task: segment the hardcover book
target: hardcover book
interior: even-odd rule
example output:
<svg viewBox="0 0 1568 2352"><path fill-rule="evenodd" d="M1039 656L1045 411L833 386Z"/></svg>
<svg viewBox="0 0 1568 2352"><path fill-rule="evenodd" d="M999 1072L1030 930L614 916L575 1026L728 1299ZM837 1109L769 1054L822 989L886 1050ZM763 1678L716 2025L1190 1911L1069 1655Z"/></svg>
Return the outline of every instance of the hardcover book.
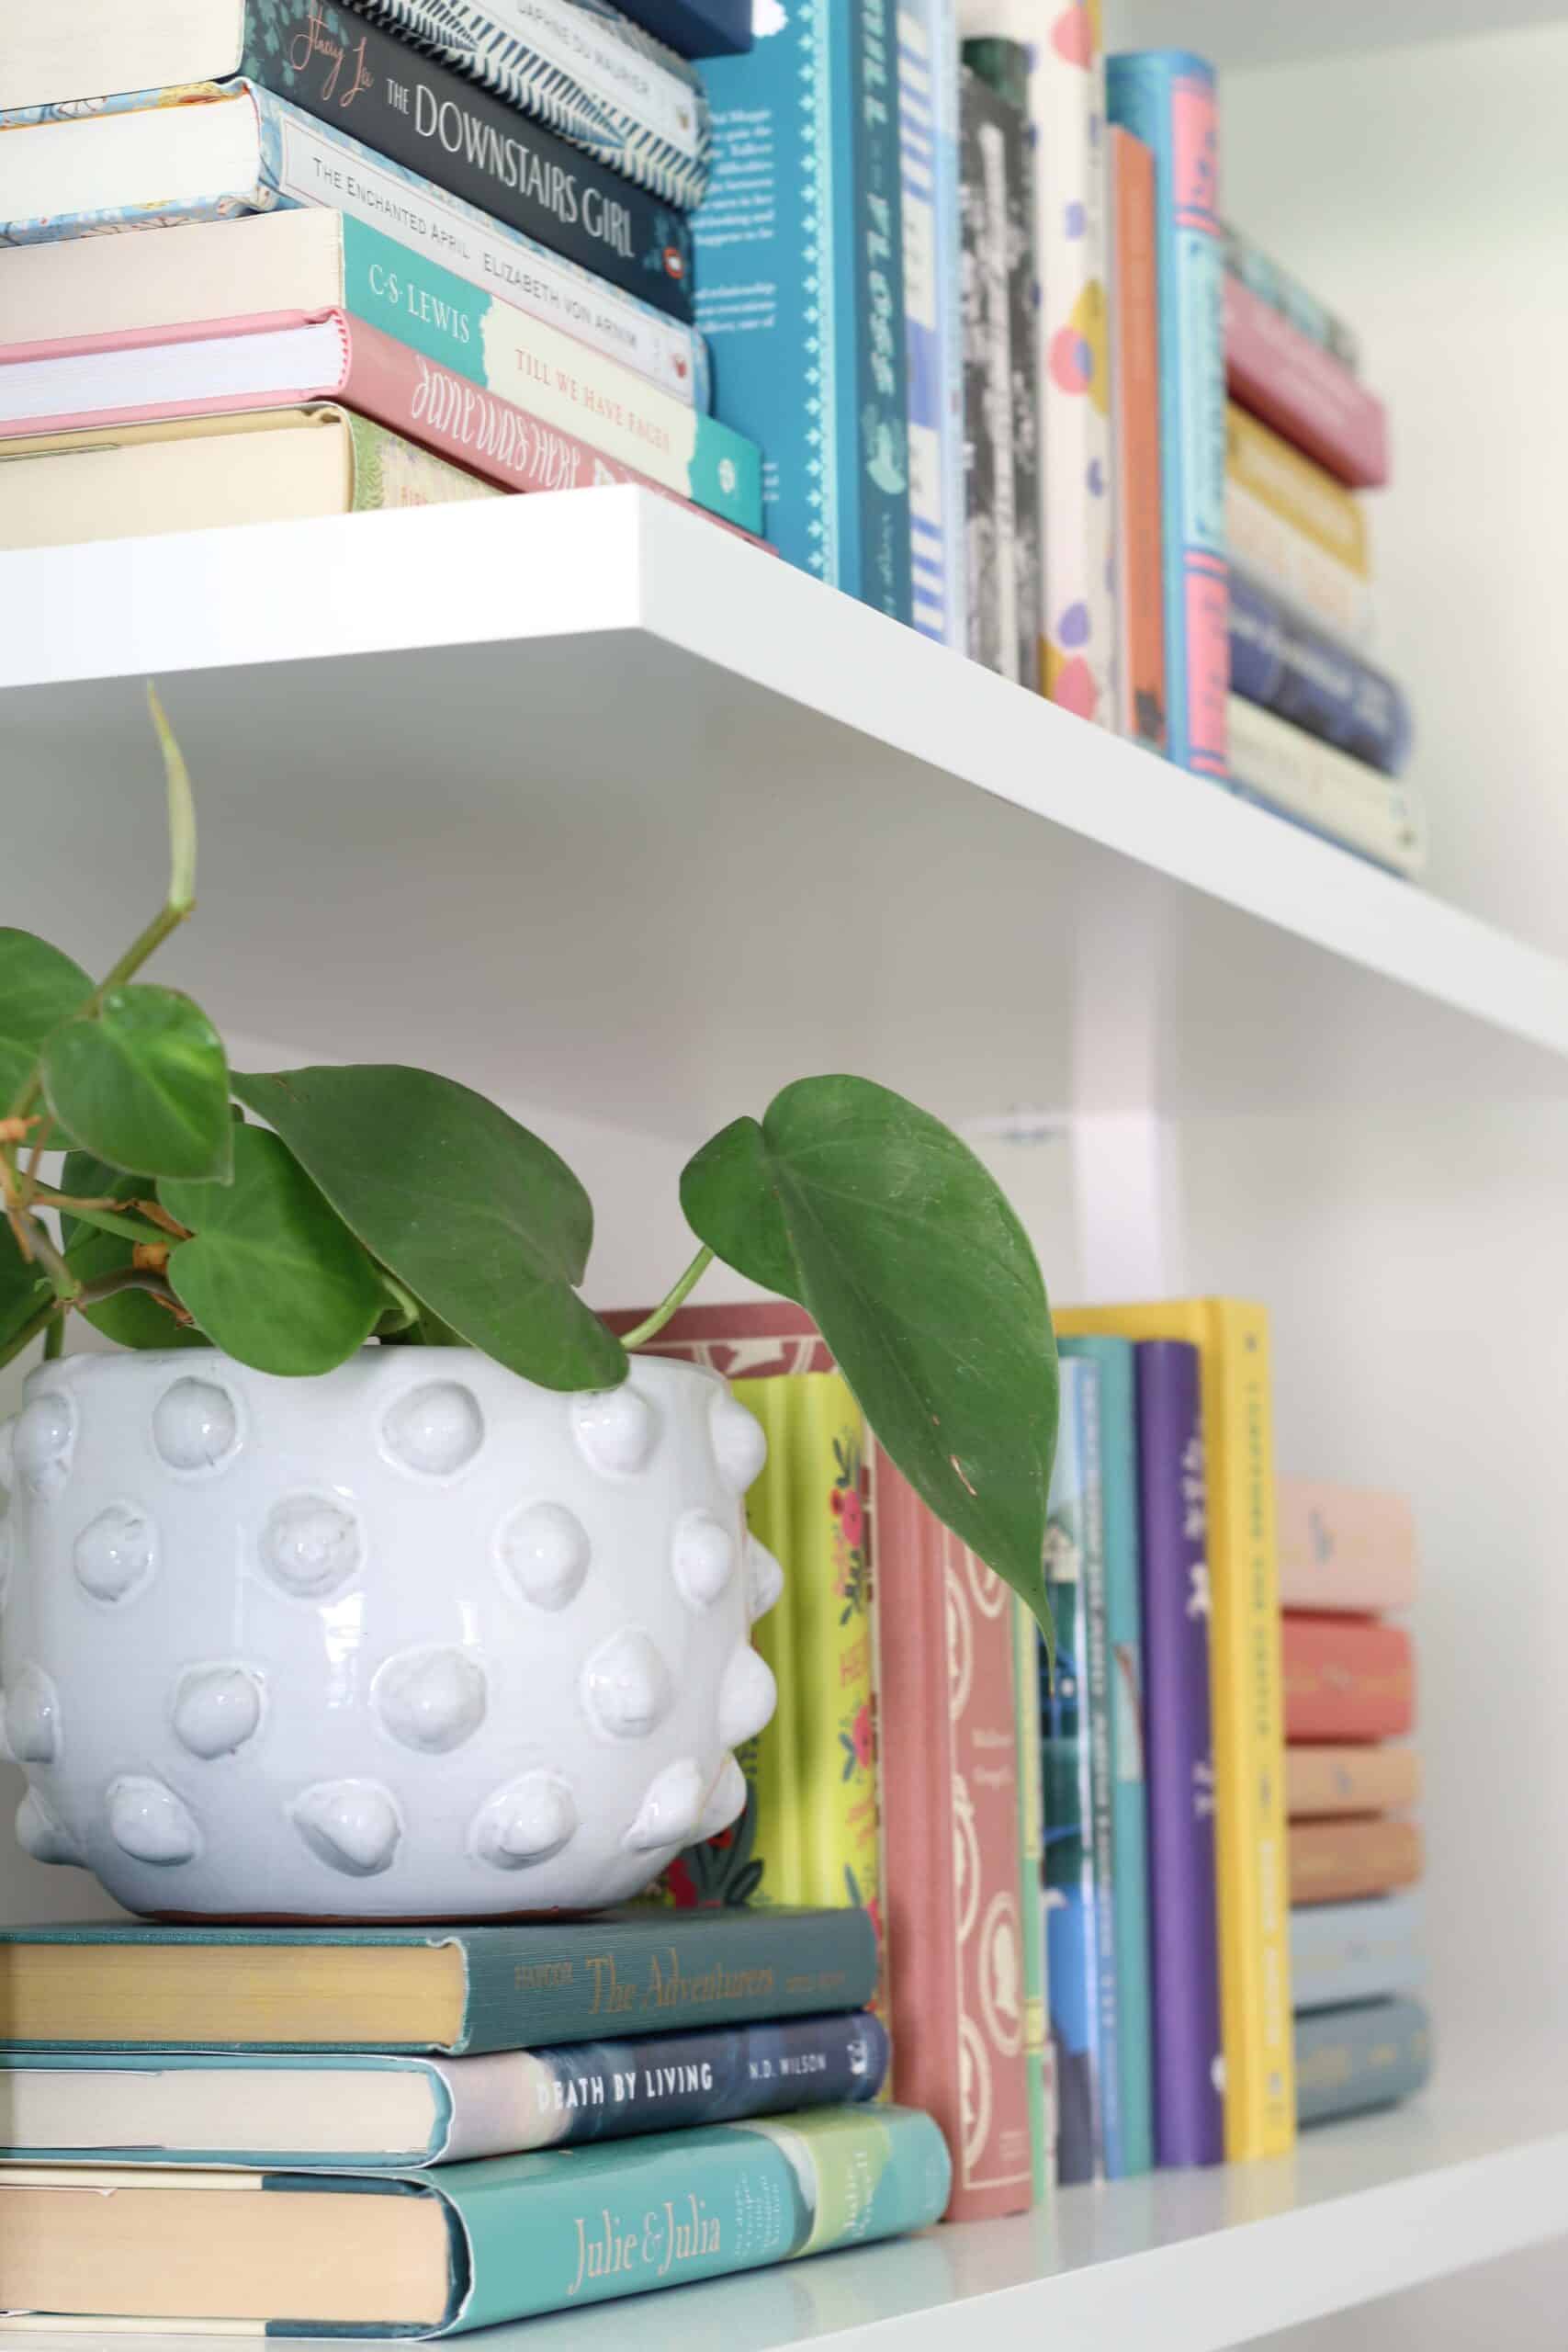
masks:
<svg viewBox="0 0 1568 2352"><path fill-rule="evenodd" d="M1061 1362L1061 1418L1049 1501L1045 1574L1056 1634L1055 1675L1048 1676L1043 1643L1038 1642L1045 1809L1045 1905L1048 1996L1057 2105L1057 2179L1064 2187L1112 2177L1122 2157L1112 1872L1113 1861L1099 1365L1088 1360Z"/></svg>
<svg viewBox="0 0 1568 2352"><path fill-rule="evenodd" d="M602 163L682 209L694 209L706 190L711 137L705 97L693 65L603 0L346 0L346 5L546 124Z"/></svg>
<svg viewBox="0 0 1568 2352"><path fill-rule="evenodd" d="M1420 1759L1415 1749L1405 1747L1292 1745L1286 1749L1286 1790L1288 1812L1292 1819L1392 1812L1414 1807L1420 1798Z"/></svg>
<svg viewBox="0 0 1568 2352"><path fill-rule="evenodd" d="M137 1925L0 1929L0 2045L40 2047L435 2050L451 2053L542 2048L590 2040L612 2025L618 2034L808 2016L864 2007L876 1984L875 1937L861 1910L675 1913L635 1907L577 1922L445 1928L239 1929Z"/></svg>
<svg viewBox="0 0 1568 2352"><path fill-rule="evenodd" d="M1022 109L966 66L962 76L962 221L965 432L965 503L967 648L971 657L1006 677L1037 690L1040 639L1039 461L1034 315L1033 200L1026 121Z"/></svg>
<svg viewBox="0 0 1568 2352"><path fill-rule="evenodd" d="M683 56L694 59L745 51L752 41L753 0L625 0L625 12L653 35Z"/></svg>
<svg viewBox="0 0 1568 2352"><path fill-rule="evenodd" d="M1043 8L1033 0L961 0L960 20L972 63L1006 94L1012 67L1001 51L1021 47L1028 58L1024 97L1032 130L1037 303L1037 367L1042 413L1041 534L1043 575L1040 689L1065 707L1106 725L1114 722L1115 620L1111 576L1113 533L1106 274L1106 71L1098 4Z"/></svg>
<svg viewBox="0 0 1568 2352"><path fill-rule="evenodd" d="M1348 1617L1321 1617L1289 1611L1284 1617L1282 1645L1286 1738L1292 1742L1351 1742L1401 1738L1413 1727L1415 1692L1413 1644L1404 1628Z"/></svg>
<svg viewBox="0 0 1568 2352"><path fill-rule="evenodd" d="M1225 363L1228 381L1235 397L1352 489L1382 487L1389 479L1387 417L1382 402L1318 342L1307 336L1235 275L1227 275L1224 287Z"/></svg>
<svg viewBox="0 0 1568 2352"><path fill-rule="evenodd" d="M1386 776L1237 695L1230 698L1231 789L1236 794L1395 874L1411 876L1421 872L1427 855L1428 827L1424 797L1412 783Z"/></svg>
<svg viewBox="0 0 1568 2352"><path fill-rule="evenodd" d="M1340 1820L1298 1821L1289 1826L1288 1845L1291 1902L1293 1905L1348 1902L1416 1883L1423 1873L1423 1847L1418 1826L1407 1820L1373 1817Z"/></svg>
<svg viewBox="0 0 1568 2352"><path fill-rule="evenodd" d="M1227 477L1224 494L1225 526L1229 560L1313 623L1356 649L1367 649L1375 636L1375 604L1369 579L1327 552L1315 538L1295 528L1274 506L1232 477Z"/></svg>
<svg viewBox="0 0 1568 2352"><path fill-rule="evenodd" d="M1325 306L1312 291L1244 234L1226 223L1223 229L1226 271L1308 339L1317 344L1354 376L1360 371L1359 338L1340 316Z"/></svg>
<svg viewBox="0 0 1568 2352"><path fill-rule="evenodd" d="M23 243L8 262L6 330L21 343L201 322L232 311L242 288L255 313L282 305L260 254L293 248L264 245L247 231L244 246L150 239L107 244L79 235L85 213L107 202L134 208L129 225L229 222L283 206L325 207L389 234L482 295L498 297L704 412L711 405L706 344L694 331L279 98L247 85L219 97L169 108L133 105L117 123L110 155L100 156L102 118L51 122L0 137L0 243L56 239L46 254ZM211 287L223 281L213 254L231 254L239 279L226 300L214 300ZM20 218L48 193L55 209L43 222Z"/></svg>
<svg viewBox="0 0 1568 2352"><path fill-rule="evenodd" d="M1226 772L1226 594L1224 423L1223 266L1218 220L1218 133L1214 73L1203 60L1179 50L1136 51L1111 58L1107 69L1110 119L1145 141L1154 153L1156 187L1167 697L1169 755L1177 763L1222 779Z"/></svg>
<svg viewBox="0 0 1568 2352"><path fill-rule="evenodd" d="M4 498L0 500L0 548L17 548L495 498L501 491L387 429L337 406L182 420L18 439L5 445Z"/></svg>
<svg viewBox="0 0 1568 2352"><path fill-rule="evenodd" d="M1271 507L1292 528L1315 542L1324 553L1365 579L1371 571L1370 537L1365 505L1321 466L1233 401L1225 409L1225 459L1227 479Z"/></svg>
<svg viewBox="0 0 1568 2352"><path fill-rule="evenodd" d="M1134 1345L1124 1339L1079 1337L1060 1341L1060 1357L1093 1363L1099 1379L1100 1489L1106 1603L1107 1716L1112 1842L1111 1890L1117 2021L1119 2144L1113 2150L1113 2177L1130 2177L1154 2166L1154 2132L1146 1778L1145 1765L1144 1656L1137 1404Z"/></svg>
<svg viewBox="0 0 1568 2352"><path fill-rule="evenodd" d="M1368 1612L1400 1610L1411 1606L1416 1599L1417 1554L1414 1514L1408 1499L1393 1493L1283 1477L1279 1482L1280 1566L1282 1603L1289 1609Z"/></svg>
<svg viewBox="0 0 1568 2352"><path fill-rule="evenodd" d="M1299 2120L1303 2127L1399 2103L1424 2088L1430 2077L1432 2062L1430 2019L1424 2004L1406 1996L1352 2007L1305 2015L1297 2020L1295 2030Z"/></svg>
<svg viewBox="0 0 1568 2352"><path fill-rule="evenodd" d="M405 2169L874 2099L887 2069L887 2037L875 2018L861 2013L443 2060L341 2052L286 2056L240 2053L15 2052L0 2063L5 2157L76 2163Z"/></svg>
<svg viewBox="0 0 1568 2352"><path fill-rule="evenodd" d="M1039 1631L1032 1611L1017 1595L1012 1604L1021 1932L1025 2000L1025 2049L1028 2067L1033 2204L1046 2203L1055 2178L1056 2138L1055 2073L1049 2034L1044 1927L1044 1799L1038 1657Z"/></svg>
<svg viewBox="0 0 1568 2352"><path fill-rule="evenodd" d="M951 2171L940 2132L928 2117L896 2109L857 2108L658 2135L640 2141L509 2157L378 2177L268 2171L209 2175L21 2166L0 2175L0 2227L9 2306L58 2318L254 2324L286 2335L439 2336L741 2270L924 2227L940 2215Z"/></svg>
<svg viewBox="0 0 1568 2352"><path fill-rule="evenodd" d="M1352 757L1391 775L1398 775L1408 757L1412 731L1408 702L1400 688L1384 673L1295 614L1291 606L1233 565L1230 576L1229 621L1230 673L1232 691Z"/></svg>
<svg viewBox="0 0 1568 2352"><path fill-rule="evenodd" d="M1234 2162L1288 2151L1294 2132L1286 1913L1283 1725L1275 1542L1269 1324L1263 1308L1235 1300L1209 1299L1055 1311L1057 1335L1100 1331L1137 1340L1187 1340L1200 1350L1201 1413L1207 1462L1211 1683L1214 1747L1220 1952L1227 2157Z"/></svg>
<svg viewBox="0 0 1568 2352"><path fill-rule="evenodd" d="M745 57L714 60L703 69L716 130L711 192L694 222L700 269L698 321L716 349L728 419L765 450L764 534L789 561L902 621L911 615L908 418L897 51L888 0L800 0L788 10L760 12L755 45Z"/></svg>
<svg viewBox="0 0 1568 2352"><path fill-rule="evenodd" d="M1218 2164L1224 2155L1215 1867L1215 1794L1210 1691L1207 1496L1197 1348L1187 1342L1150 1340L1136 1346L1146 1714L1156 2150L1161 2167Z"/></svg>
<svg viewBox="0 0 1568 2352"><path fill-rule="evenodd" d="M1292 1912L1291 1925L1292 1989L1296 2014L1387 1997L1417 1989L1426 1979L1424 1902L1419 1891L1411 1890L1371 1899L1297 1906Z"/></svg>
<svg viewBox="0 0 1568 2352"><path fill-rule="evenodd" d="M1152 150L1123 128L1110 130L1111 294L1111 349L1117 554L1117 720L1122 733L1162 753L1167 748L1163 511L1161 464L1156 175Z"/></svg>
<svg viewBox="0 0 1568 2352"><path fill-rule="evenodd" d="M967 641L964 544L964 399L960 285L959 168L959 52L953 0L897 0L897 30L905 312L907 332L912 621L921 633L963 650Z"/></svg>

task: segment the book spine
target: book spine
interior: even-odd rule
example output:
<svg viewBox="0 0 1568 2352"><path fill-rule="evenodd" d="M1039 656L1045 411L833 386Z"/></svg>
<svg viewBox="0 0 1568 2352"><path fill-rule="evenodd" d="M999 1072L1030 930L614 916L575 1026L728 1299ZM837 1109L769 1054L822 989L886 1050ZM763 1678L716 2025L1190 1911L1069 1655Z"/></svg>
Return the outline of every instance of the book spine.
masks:
<svg viewBox="0 0 1568 2352"><path fill-rule="evenodd" d="M1146 1341L1136 1349L1147 1736L1156 2156L1162 2167L1215 2164L1224 2160L1224 2108L1219 2089L1221 2042L1216 1917L1214 1790L1210 1692L1206 1489L1198 1350L1184 1342Z"/></svg>
<svg viewBox="0 0 1568 2352"><path fill-rule="evenodd" d="M1321 1618L1292 1612L1284 1617L1282 1646L1286 1736L1290 1741L1369 1741L1405 1736L1413 1726L1415 1697L1413 1646L1408 1633L1399 1627L1348 1618Z"/></svg>
<svg viewBox="0 0 1568 2352"><path fill-rule="evenodd" d="M557 329L705 413L711 405L711 372L705 342L700 334L431 183L420 175L373 153L356 140L267 92L253 87L268 191L265 203L330 207L352 220L395 235L400 243L487 295L494 293L537 322Z"/></svg>
<svg viewBox="0 0 1568 2352"><path fill-rule="evenodd" d="M1418 1882L1423 1871L1423 1849L1419 1826L1404 1819L1369 1819L1303 1821L1291 1824L1288 1838L1291 1901L1293 1905L1348 1901L1381 1894Z"/></svg>
<svg viewBox="0 0 1568 2352"><path fill-rule="evenodd" d="M1292 1910L1291 1923L1292 1991L1296 2015L1415 1991L1425 1980L1423 1904L1419 1892L1408 1891L1370 1900L1300 1906Z"/></svg>
<svg viewBox="0 0 1568 2352"><path fill-rule="evenodd" d="M913 624L920 632L962 650L967 642L964 548L963 372L958 285L958 43L953 0L899 0L897 28L905 311L908 398L908 455Z"/></svg>
<svg viewBox="0 0 1568 2352"><path fill-rule="evenodd" d="M987 85L966 68L962 80L962 170L961 250L964 304L965 471L964 496L966 650L970 658L1005 676L1019 677L1016 631L1007 627L1008 589L1012 577L1012 452L1002 389L1008 356L1004 131L990 111Z"/></svg>
<svg viewBox="0 0 1568 2352"><path fill-rule="evenodd" d="M1103 1366L1094 1365L1085 1389L1085 1536L1083 1560L1084 1647L1088 1671L1090 1828L1097 1897L1094 1911L1095 1939L1092 1955L1101 2071L1105 2176L1112 2180L1130 2172L1128 2120L1125 2106L1116 1888L1115 1771L1112 1747L1112 1663L1111 1655L1106 1512L1106 1383Z"/></svg>
<svg viewBox="0 0 1568 2352"><path fill-rule="evenodd" d="M581 0L344 0L350 6L548 127L605 165L684 210L695 208L706 189L711 130L701 85L691 65L613 9L581 6Z"/></svg>
<svg viewBox="0 0 1568 2352"><path fill-rule="evenodd" d="M835 0L828 10L831 30L831 129L842 163L836 178L840 206L833 253L836 302L853 364L840 374L835 424L841 451L852 455L845 517L851 590L871 606L907 623L913 617L908 341L905 311L898 62L894 0Z"/></svg>
<svg viewBox="0 0 1568 2352"><path fill-rule="evenodd" d="M838 426L846 371L852 392L856 362L852 336L840 315L835 254L842 231L844 160L831 133L829 40L827 0L801 0L784 26L745 57L716 59L702 69L714 120L714 166L708 197L693 221L698 265L697 319L723 369L726 417L764 451L764 534L787 560L834 585L858 591L847 510L858 507L856 440L844 446Z"/></svg>
<svg viewBox="0 0 1568 2352"><path fill-rule="evenodd" d="M669 48L692 60L748 51L753 43L752 0L622 0L624 13ZM586 0L586 6L596 6L596 0Z"/></svg>
<svg viewBox="0 0 1568 2352"><path fill-rule="evenodd" d="M1360 347L1356 332L1289 272L1228 224L1223 230L1226 271L1312 342L1316 343L1353 376L1360 371Z"/></svg>
<svg viewBox="0 0 1568 2352"><path fill-rule="evenodd" d="M446 2325L467 2330L755 2268L797 2256L904 2233L932 2222L942 2211L951 2168L941 2133L928 2117L894 2109L853 2109L793 2117L775 2123L733 2123L616 2144L498 2159L474 2172L461 2165L422 2176L422 2186L445 2199L466 2242L466 2290Z"/></svg>
<svg viewBox="0 0 1568 2352"><path fill-rule="evenodd" d="M1111 371L1117 529L1118 702L1121 731L1158 752L1168 748L1165 639L1155 165L1151 150L1124 129L1111 130L1110 169L1112 267Z"/></svg>
<svg viewBox="0 0 1568 2352"><path fill-rule="evenodd" d="M1299 2121L1303 2127L1401 2102L1424 2087L1431 2075L1431 2024L1424 2004L1407 1996L1300 2018L1295 2029Z"/></svg>
<svg viewBox="0 0 1568 2352"><path fill-rule="evenodd" d="M1041 1713L1039 1696L1039 1629L1032 1611L1019 1597L1012 1603L1015 1728L1018 1760L1018 1822L1025 2026L1024 2041L1028 2072L1032 2200L1037 2207L1047 2201L1054 2177L1055 2136L1055 2088L1050 2059L1044 1945L1043 1882L1044 1839Z"/></svg>
<svg viewBox="0 0 1568 2352"><path fill-rule="evenodd" d="M652 1907L576 1923L544 1922L527 1931L537 1946L524 1964L511 1938L466 1943L468 1991L464 2035L456 2052L549 2047L615 2034L634 2035L686 2027L772 2021L863 2007L874 1991L877 1971L876 1936L865 1912L849 1908L799 1912L729 1909L716 1917Z"/></svg>
<svg viewBox="0 0 1568 2352"><path fill-rule="evenodd" d="M1040 358L1037 315L1038 275L1035 163L1025 109L1010 106L1005 118L1004 144L1006 290L1008 307L1007 383L1011 394L1001 424L1010 432L1010 486L1013 550L1010 589L1016 607L1017 670L1018 679L1038 692L1041 679L1040 652L1044 626L1044 587L1042 524L1043 503Z"/></svg>
<svg viewBox="0 0 1568 2352"><path fill-rule="evenodd" d="M1224 273L1218 223L1218 142L1214 75L1205 62L1179 51L1145 51L1114 58L1109 68L1110 119L1146 142L1156 158L1168 754L1179 764L1222 779L1226 772L1226 593L1224 509L1224 379L1222 318Z"/></svg>
<svg viewBox="0 0 1568 2352"><path fill-rule="evenodd" d="M1291 1819L1392 1812L1415 1806L1420 1798L1420 1758L1410 1747L1292 1745L1286 1750L1286 1801Z"/></svg>
<svg viewBox="0 0 1568 2352"><path fill-rule="evenodd" d="M1409 1501L1401 1495L1282 1477L1279 1488L1280 1584L1283 1605L1288 1608L1369 1612L1410 1607L1416 1599L1417 1553L1414 1515Z"/></svg>
<svg viewBox="0 0 1568 2352"><path fill-rule="evenodd" d="M1230 720L1233 789L1321 835L1408 876L1419 872L1427 860L1427 832L1425 802L1414 786L1381 775L1242 697L1231 697Z"/></svg>
<svg viewBox="0 0 1568 2352"><path fill-rule="evenodd" d="M1397 775L1408 756L1411 730L1408 702L1393 682L1323 632L1300 620L1286 604L1237 571L1230 579L1229 624L1231 690L1352 757L1389 775Z"/></svg>
<svg viewBox="0 0 1568 2352"><path fill-rule="evenodd" d="M348 506L354 512L399 510L497 495L496 488L400 435L367 419L345 411L342 413L348 441L350 467Z"/></svg>
<svg viewBox="0 0 1568 2352"><path fill-rule="evenodd" d="M692 246L685 217L569 145L543 125L525 122L503 101L362 18L354 18L355 40L335 38L319 9L300 22L288 0L246 0L243 74L401 164L682 322L692 320Z"/></svg>
<svg viewBox="0 0 1568 2352"><path fill-rule="evenodd" d="M1096 1832L1101 1814L1108 1825L1110 1807L1097 1803L1094 1697L1096 1651L1103 1690L1103 1570L1099 1492L1098 1377L1093 1363L1068 1360L1061 1366L1063 1410L1050 1498L1045 1568L1056 1634L1056 1674L1047 1679L1043 1646L1040 1645L1043 1760L1045 1791L1047 1983L1057 2101L1057 2179L1065 2186L1108 2177L1119 2146L1113 2012L1102 1996L1115 1986L1102 1968L1102 1955L1115 1958L1111 1889Z"/></svg>
<svg viewBox="0 0 1568 2352"><path fill-rule="evenodd" d="M1232 274L1224 283L1224 345L1227 379L1235 396L1350 488L1383 487L1389 479L1387 420L1383 406L1346 368Z"/></svg>
<svg viewBox="0 0 1568 2352"><path fill-rule="evenodd" d="M1010 1596L998 1580L939 1523L873 1440L870 1449L877 1606L877 1717L882 1747L886 1948L896 2098L929 2110L944 2130L953 2148L954 2176L949 2219L981 2219L1027 2210L1032 2192L1026 2005L1018 1874L1018 1788Z"/></svg>
<svg viewBox="0 0 1568 2352"><path fill-rule="evenodd" d="M1233 401L1225 411L1226 478L1271 507L1282 520L1318 546L1322 551L1365 580L1371 573L1370 541L1364 504L1330 473Z"/></svg>
<svg viewBox="0 0 1568 2352"><path fill-rule="evenodd" d="M528 409L540 422L573 434L604 455L627 464L661 486L754 534L762 521L761 456L741 435L553 327L543 323L347 215L342 224L344 303L351 312L468 381Z"/></svg>
<svg viewBox="0 0 1568 2352"><path fill-rule="evenodd" d="M875 2098L887 2069L886 2032L874 2017L861 2013L637 2039L606 2041L432 2064L447 2092L450 2116L440 2160L453 2162L720 2123L825 2106L860 2105Z"/></svg>
<svg viewBox="0 0 1568 2352"><path fill-rule="evenodd" d="M1241 566L1260 583L1312 622L1357 649L1366 649L1375 634L1374 605L1369 581L1325 551L1315 540L1298 531L1272 507L1233 479L1225 488L1225 523L1232 570Z"/></svg>

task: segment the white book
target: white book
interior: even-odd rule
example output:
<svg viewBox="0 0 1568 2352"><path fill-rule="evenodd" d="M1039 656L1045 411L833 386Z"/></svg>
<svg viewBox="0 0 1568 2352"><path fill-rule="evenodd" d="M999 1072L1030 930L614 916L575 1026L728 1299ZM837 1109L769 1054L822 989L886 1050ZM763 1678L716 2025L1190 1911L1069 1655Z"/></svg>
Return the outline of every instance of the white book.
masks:
<svg viewBox="0 0 1568 2352"><path fill-rule="evenodd" d="M1227 698L1231 788L1305 827L1407 876L1418 873L1427 862L1427 834L1425 803L1417 788L1354 760L1303 730L1237 695Z"/></svg>
<svg viewBox="0 0 1568 2352"><path fill-rule="evenodd" d="M1369 581L1289 523L1264 501L1240 484L1227 479L1225 490L1225 521L1228 557L1268 589L1357 650L1368 651L1375 636L1374 604Z"/></svg>

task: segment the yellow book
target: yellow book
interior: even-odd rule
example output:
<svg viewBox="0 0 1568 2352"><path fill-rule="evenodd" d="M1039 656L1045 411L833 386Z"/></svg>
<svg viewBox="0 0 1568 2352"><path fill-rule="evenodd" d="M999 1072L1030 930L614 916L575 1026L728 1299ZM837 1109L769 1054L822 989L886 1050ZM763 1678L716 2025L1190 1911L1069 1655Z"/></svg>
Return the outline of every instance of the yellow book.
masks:
<svg viewBox="0 0 1568 2352"><path fill-rule="evenodd" d="M1370 575L1370 553L1365 511L1358 497L1326 471L1234 402L1226 410L1226 479L1265 503L1283 520L1363 579Z"/></svg>
<svg viewBox="0 0 1568 2352"><path fill-rule="evenodd" d="M1227 2157L1234 2162L1285 2153L1295 2142L1295 2110L1289 1961L1283 1724L1268 1317L1261 1306L1224 1298L1055 1312L1058 1335L1095 1334L1192 1342L1201 1349L1202 1409L1209 1473L1210 1642L1215 1781L1220 1962Z"/></svg>

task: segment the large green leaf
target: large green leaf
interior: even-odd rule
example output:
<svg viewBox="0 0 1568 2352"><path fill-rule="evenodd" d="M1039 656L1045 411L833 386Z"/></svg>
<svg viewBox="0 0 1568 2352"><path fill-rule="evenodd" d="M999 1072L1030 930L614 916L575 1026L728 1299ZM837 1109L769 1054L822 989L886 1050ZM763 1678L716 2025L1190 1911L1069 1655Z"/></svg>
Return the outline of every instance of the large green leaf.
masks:
<svg viewBox="0 0 1568 2352"><path fill-rule="evenodd" d="M163 1177L227 1181L231 1162L228 1072L222 1043L204 1013L187 996L161 987L135 983L111 990L96 1016L73 1019L50 1035L44 1057L45 1088L51 1108L78 1145L118 1168Z"/></svg>
<svg viewBox="0 0 1568 2352"><path fill-rule="evenodd" d="M739 1120L697 1154L682 1175L682 1202L695 1233L738 1271L800 1300L812 1313L885 1449L938 1517L1019 1593L1048 1629L1043 1566L1046 1507L1058 1409L1055 1351L1043 1282L1025 1233L994 1179L956 1135L900 1096L863 1080L837 1076L801 1080L777 1095L761 1122Z"/></svg>
<svg viewBox="0 0 1568 2352"><path fill-rule="evenodd" d="M169 1308L144 1291L130 1290L81 1310L96 1329L119 1345L133 1349L158 1350L210 1345L205 1335L176 1321ZM121 1171L79 1149L65 1156L59 1190L75 1198L92 1201L110 1200L118 1205L156 1198L154 1179ZM68 1263L77 1279L87 1283L131 1267L134 1246L129 1238L103 1232L62 1213L62 1227Z"/></svg>
<svg viewBox="0 0 1568 2352"><path fill-rule="evenodd" d="M82 1007L93 992L93 980L70 958L34 934L14 928L0 928L0 1116L9 1110L36 1067L46 1036Z"/></svg>
<svg viewBox="0 0 1568 2352"><path fill-rule="evenodd" d="M263 1372L299 1376L330 1371L365 1343L388 1302L384 1287L371 1261L279 1138L250 1125L233 1130L233 1175L231 1182L161 1180L158 1194L164 1206L194 1234L172 1250L167 1272L173 1289L211 1342Z"/></svg>
<svg viewBox="0 0 1568 2352"><path fill-rule="evenodd" d="M558 1390L614 1386L626 1375L626 1351L577 1295L592 1242L592 1204L572 1172L548 1147L484 1098L459 1084L421 1070L390 1065L235 1077L235 1093L276 1129L372 1255L465 1341L539 1385Z"/></svg>

